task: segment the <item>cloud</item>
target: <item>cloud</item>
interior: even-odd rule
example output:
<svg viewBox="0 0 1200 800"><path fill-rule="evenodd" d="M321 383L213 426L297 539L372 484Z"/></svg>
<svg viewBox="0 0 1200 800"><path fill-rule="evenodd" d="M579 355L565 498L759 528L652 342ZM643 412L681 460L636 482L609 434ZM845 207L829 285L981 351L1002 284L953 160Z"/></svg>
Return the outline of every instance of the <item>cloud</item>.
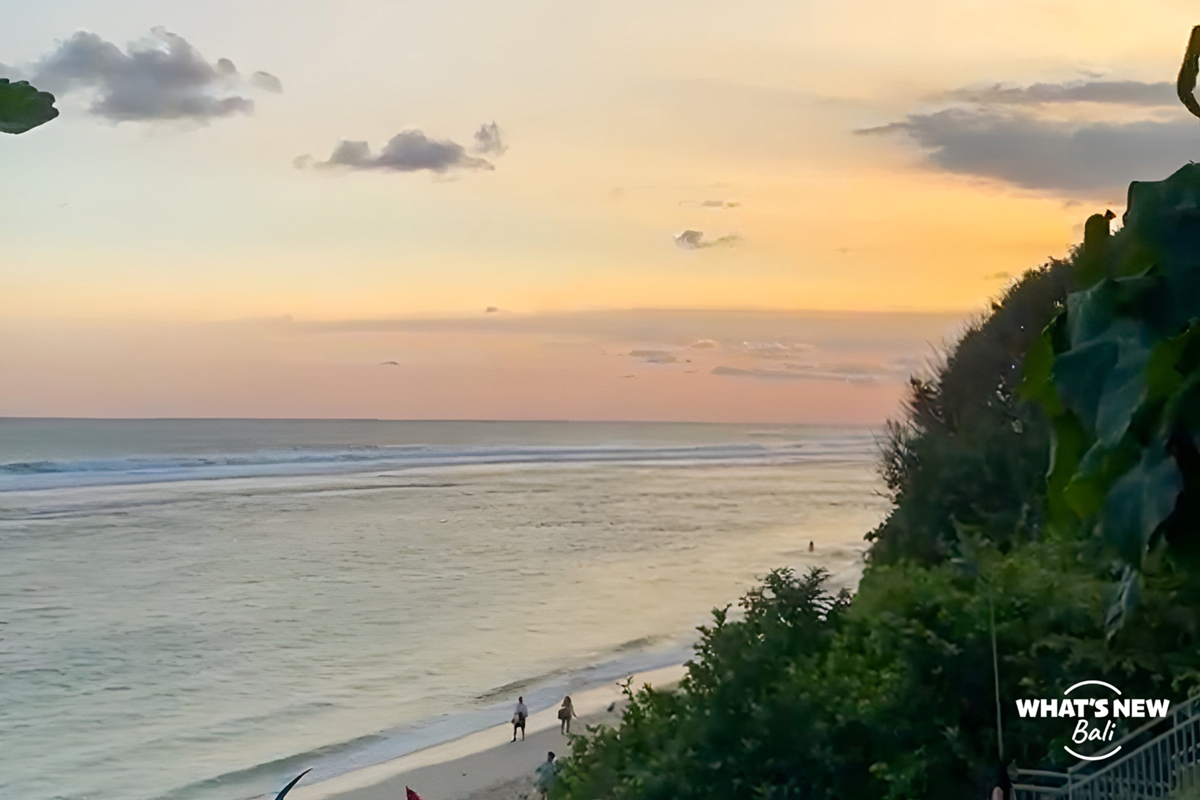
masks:
<svg viewBox="0 0 1200 800"><path fill-rule="evenodd" d="M241 76L233 62L224 57L211 64L185 39L160 27L152 29L150 38L128 44L127 51L93 33L78 31L32 67L31 78L36 85L58 95L83 90L94 93L89 113L116 122L185 120L202 123L230 115L254 113L254 101L243 93L250 88L262 88L277 92L283 90L279 80L265 73L255 73L248 81Z"/></svg>
<svg viewBox="0 0 1200 800"><path fill-rule="evenodd" d="M1093 193L1121 188L1133 180L1168 174L1198 153L1196 127L1192 121L1068 122L1042 119L1026 112L1009 113L986 109L953 108L931 113L910 115L903 121L856 131L860 135L899 134L910 137L925 153L928 163L947 172L1000 181L1025 189L1067 193Z"/></svg>
<svg viewBox="0 0 1200 800"><path fill-rule="evenodd" d="M499 312L499 308L494 306L489 306L485 308L485 313L490 314Z"/></svg>
<svg viewBox="0 0 1200 800"><path fill-rule="evenodd" d="M793 358L802 353L812 352L815 348L812 344L776 341L743 341L737 351L749 356L762 359L775 360Z"/></svg>
<svg viewBox="0 0 1200 800"><path fill-rule="evenodd" d="M712 208L721 209L736 208L742 206L741 202L715 199L696 201L686 200L680 201L679 205L688 205L697 206L703 208Z"/></svg>
<svg viewBox="0 0 1200 800"><path fill-rule="evenodd" d="M282 93L283 89L280 79L269 73L261 71L256 71L249 78L251 84L265 91L276 93Z"/></svg>
<svg viewBox="0 0 1200 800"><path fill-rule="evenodd" d="M492 124L484 123L474 135L475 143L474 151L481 154L497 156L503 155L509 148L503 143L499 127L493 120Z"/></svg>
<svg viewBox="0 0 1200 800"><path fill-rule="evenodd" d="M298 168L340 168L356 170L378 170L398 172L412 172L425 170L440 174L452 169L494 170L494 166L487 160L469 155L463 146L452 141L431 139L418 129L407 129L392 137L377 155L372 154L368 142L341 140L327 161L315 161L309 154L295 158L292 164Z"/></svg>
<svg viewBox="0 0 1200 800"><path fill-rule="evenodd" d="M629 356L643 359L646 363L654 363L665 364L677 362L677 357L673 355L668 351L660 350L630 350Z"/></svg>
<svg viewBox="0 0 1200 800"><path fill-rule="evenodd" d="M723 246L735 246L742 238L736 234L727 235L711 240L705 240L703 232L689 229L682 232L674 237L676 245L684 249L700 249Z"/></svg>
<svg viewBox="0 0 1200 800"><path fill-rule="evenodd" d="M825 354L826 360L857 361L888 361L902 356L928 352L929 343L957 337L962 323L972 312L864 312L627 309L602 311L487 314L474 313L452 317L415 317L327 320L263 321L255 324L287 336L343 336L347 334L434 334L441 333L531 336L546 340L569 340L628 353L632 349L653 349L676 353L705 338L722 343L721 349L687 351L692 358L719 352L727 358L754 359L746 363L726 361L736 366L810 360L814 351Z"/></svg>
<svg viewBox="0 0 1200 800"><path fill-rule="evenodd" d="M942 93L932 99L993 105L1034 105L1084 102L1141 106L1173 106L1177 101L1174 84L1166 82L1149 83L1129 80L1108 81L1090 80L1058 83L1037 83L1024 87L999 84L978 88L961 88Z"/></svg>
<svg viewBox="0 0 1200 800"><path fill-rule="evenodd" d="M986 280L1005 280L1011 278L1011 273L1004 271L987 274L982 277Z"/></svg>
<svg viewBox="0 0 1200 800"><path fill-rule="evenodd" d="M775 368L717 366L712 371L712 375L770 380L827 381L867 384L903 381L911 371L909 360L897 360L888 364L864 364L846 363L824 364L785 364Z"/></svg>

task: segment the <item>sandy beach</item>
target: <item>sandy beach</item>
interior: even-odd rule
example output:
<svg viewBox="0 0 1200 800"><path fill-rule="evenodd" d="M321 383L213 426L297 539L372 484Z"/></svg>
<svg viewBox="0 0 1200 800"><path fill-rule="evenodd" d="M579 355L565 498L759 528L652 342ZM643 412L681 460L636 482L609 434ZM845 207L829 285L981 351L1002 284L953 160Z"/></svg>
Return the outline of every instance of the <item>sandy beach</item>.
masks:
<svg viewBox="0 0 1200 800"><path fill-rule="evenodd" d="M570 752L570 739L560 733L557 706L532 713L527 722L526 738L511 742L512 727L507 723L311 786L298 785L289 796L291 800L403 800L406 785L428 800L515 800L536 795L533 785L534 771L551 750L561 757ZM584 733L587 725L616 724L624 703L620 688L616 683L574 694L573 699L579 717L572 723L573 733ZM685 672L682 664L632 676L635 688L647 684L663 689L675 685Z"/></svg>

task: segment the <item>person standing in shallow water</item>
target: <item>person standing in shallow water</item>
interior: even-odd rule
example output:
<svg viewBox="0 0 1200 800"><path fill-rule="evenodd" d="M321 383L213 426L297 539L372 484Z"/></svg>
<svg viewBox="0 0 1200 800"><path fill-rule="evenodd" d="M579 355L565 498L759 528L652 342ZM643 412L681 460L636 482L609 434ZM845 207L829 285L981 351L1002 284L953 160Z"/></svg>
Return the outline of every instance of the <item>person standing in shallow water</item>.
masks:
<svg viewBox="0 0 1200 800"><path fill-rule="evenodd" d="M516 742L517 730L520 729L522 741L525 739L525 727L528 714L528 710L523 701L523 697L519 697L517 705L512 719L512 723L514 728L512 741Z"/></svg>
<svg viewBox="0 0 1200 800"><path fill-rule="evenodd" d="M566 696L558 712L558 717L560 720L560 733L566 735L570 735L570 727L571 719L577 716L573 707L573 702L569 696Z"/></svg>

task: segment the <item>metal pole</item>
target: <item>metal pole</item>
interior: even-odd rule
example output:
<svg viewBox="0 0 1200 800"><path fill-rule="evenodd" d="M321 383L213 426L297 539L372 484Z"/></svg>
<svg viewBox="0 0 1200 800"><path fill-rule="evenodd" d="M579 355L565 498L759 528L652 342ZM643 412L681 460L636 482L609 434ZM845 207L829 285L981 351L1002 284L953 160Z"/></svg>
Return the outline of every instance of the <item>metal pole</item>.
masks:
<svg viewBox="0 0 1200 800"><path fill-rule="evenodd" d="M1000 691L998 671L998 661L996 632L994 614L994 607L990 585L988 595L991 632L996 708L996 716L999 758L1001 765L1004 761L1003 740Z"/></svg>

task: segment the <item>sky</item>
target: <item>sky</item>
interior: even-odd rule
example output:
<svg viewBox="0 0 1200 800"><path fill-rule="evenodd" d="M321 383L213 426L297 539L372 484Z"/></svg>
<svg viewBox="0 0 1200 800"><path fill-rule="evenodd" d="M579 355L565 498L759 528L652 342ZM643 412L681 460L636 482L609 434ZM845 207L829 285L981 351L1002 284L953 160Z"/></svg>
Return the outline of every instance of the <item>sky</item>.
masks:
<svg viewBox="0 0 1200 800"><path fill-rule="evenodd" d="M1200 152L1200 131L1175 99L1172 83L1197 10L1173 0L1137 8L1108 0L781 0L566 3L544 0L409 2L387 0L44 1L0 6L0 74L56 92L61 117L24 135L0 138L0 415L613 419L878 423L896 412L908 377L1021 272L1067 252L1090 212L1122 211L1128 181L1160 179Z"/></svg>

